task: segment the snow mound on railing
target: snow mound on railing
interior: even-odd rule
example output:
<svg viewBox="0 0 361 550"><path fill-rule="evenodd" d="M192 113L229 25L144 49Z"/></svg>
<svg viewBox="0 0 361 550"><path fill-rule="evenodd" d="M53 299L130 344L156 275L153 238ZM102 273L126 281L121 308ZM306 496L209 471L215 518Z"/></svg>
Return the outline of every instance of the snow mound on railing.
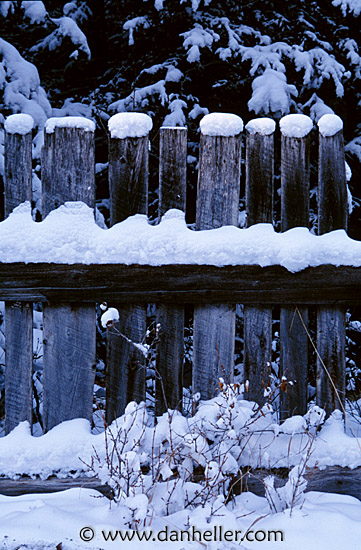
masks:
<svg viewBox="0 0 361 550"><path fill-rule="evenodd" d="M72 264L76 263L91 264L117 263L128 265L134 264L147 265L192 264L222 266L227 265L258 265L263 266L280 265L294 272L313 266L328 264L361 267L361 242L349 238L344 230L337 230L317 237L306 228L295 228L283 233L276 233L271 224L258 224L245 229L229 226L203 231L193 231L187 227L183 211L172 209L164 215L159 225L150 225L146 216L139 214L132 216L108 229L102 229L96 225L92 209L81 202L68 202L52 212L41 223L32 220L30 203L24 203L15 209L9 217L0 223L0 257L3 264L16 262L35 263L39 262Z"/></svg>

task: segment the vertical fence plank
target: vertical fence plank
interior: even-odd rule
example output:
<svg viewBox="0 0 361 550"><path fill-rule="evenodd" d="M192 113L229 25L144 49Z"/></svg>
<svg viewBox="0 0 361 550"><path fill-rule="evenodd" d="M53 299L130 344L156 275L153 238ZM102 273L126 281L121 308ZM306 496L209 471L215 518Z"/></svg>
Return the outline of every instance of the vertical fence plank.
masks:
<svg viewBox="0 0 361 550"><path fill-rule="evenodd" d="M70 305L53 303L44 305L44 360L44 396L43 413L44 427L46 431L64 420L81 417L91 420L95 369L95 333L96 329L95 307L75 303ZM93 209L95 205L94 147L94 132L95 126L92 121L78 117L66 117L58 119L48 119L45 128L45 138L42 156L42 184L43 192L42 203L43 217L52 210L67 201L83 201Z"/></svg>
<svg viewBox="0 0 361 550"><path fill-rule="evenodd" d="M310 143L310 134L313 125L311 119L304 115L294 114L283 117L280 122L281 134L281 231L286 231L294 227L302 226L309 227L309 221ZM289 307L282 307L280 311L281 365L281 374L294 384L287 386L287 391L281 394L280 407L281 419L296 414L304 414L307 409L307 376L308 354L308 337L294 305ZM308 326L308 307L298 307L300 314L306 327Z"/></svg>
<svg viewBox="0 0 361 550"><path fill-rule="evenodd" d="M45 130L44 145L42 152L42 213L43 219L53 210L68 201L82 201L91 208L95 208L94 136L94 122L81 117L64 117L59 119L55 118L48 119ZM79 128L70 124L78 124ZM80 126L83 122L84 127Z"/></svg>
<svg viewBox="0 0 361 550"><path fill-rule="evenodd" d="M20 422L26 420L31 424L32 420L32 363L33 359L32 320L32 304L23 302L7 303L5 305L5 341L6 349L5 388L5 430L7 434ZM4 183L5 199L5 218L9 215L14 208L24 201L31 201L32 189L32 135L33 119L28 115L10 115L5 121L5 179Z"/></svg>
<svg viewBox="0 0 361 550"><path fill-rule="evenodd" d="M184 305L160 304L157 307L157 323L159 327L156 365L157 369L156 386L156 415L160 415L168 408L182 410L184 342ZM159 186L159 219L168 209L176 208L186 211L186 172L187 150L187 129L179 127L172 128L162 127L160 131Z"/></svg>
<svg viewBox="0 0 361 550"><path fill-rule="evenodd" d="M319 131L319 171L318 194L318 231L320 235L338 229L347 229L347 195L344 152L343 131L343 125L341 119L335 115L325 115L318 121ZM342 404L345 399L345 307L329 306L317 306L317 347L320 358L317 362L317 403L326 410L327 414L331 414L335 408L342 408L324 367L328 370Z"/></svg>
<svg viewBox="0 0 361 550"><path fill-rule="evenodd" d="M246 127L247 132L246 151L246 203L247 227L259 223L273 223L273 191L274 161L274 138L275 124L273 120L265 118L251 120ZM250 382L247 397L261 405L265 404L264 391L269 382L269 368L272 350L272 308L258 305L244 306L244 379Z"/></svg>
<svg viewBox="0 0 361 550"><path fill-rule="evenodd" d="M240 182L242 119L234 115L215 113L204 116L201 122L201 132L197 200L196 229L201 230L217 228L226 225L238 225ZM233 382L235 326L235 305L218 304L216 305L196 306L194 312L193 378L192 387L193 393L200 393L203 400L211 398L217 393L218 378L223 377L226 383Z"/></svg>
<svg viewBox="0 0 361 550"><path fill-rule="evenodd" d="M148 205L148 135L152 125L150 117L141 113L120 113L113 116L109 121L110 136L109 141L109 179L110 201L110 219L111 225L122 221L128 217L138 213L147 215ZM115 323L114 327L108 330L107 351L107 376L106 417L108 424L122 414L128 402L132 400L141 401L145 400L145 382L146 378L145 359L141 352L131 342L139 343L144 340L146 329L146 309L144 305L132 304L133 305L113 304L119 311L119 323Z"/></svg>

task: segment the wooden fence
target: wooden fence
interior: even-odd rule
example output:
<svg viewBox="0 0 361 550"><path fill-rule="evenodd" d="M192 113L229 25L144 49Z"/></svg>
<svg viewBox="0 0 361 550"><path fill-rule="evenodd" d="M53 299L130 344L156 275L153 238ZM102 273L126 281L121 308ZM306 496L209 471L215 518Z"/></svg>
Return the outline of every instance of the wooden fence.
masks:
<svg viewBox="0 0 361 550"><path fill-rule="evenodd" d="M342 402L345 395L345 308L347 304L361 303L361 269L326 265L292 274L280 266L264 267L243 265L219 267L200 265L130 266L119 264L88 265L0 263L0 299L6 301L5 316L6 365L5 409L7 433L23 420L32 421L32 302L43 301L44 349L43 365L44 393L43 416L46 431L62 421L78 417L91 418L95 370L96 326L95 302L106 300L120 312L118 329L128 340L108 331L106 415L109 422L122 413L128 400L145 400L145 373L143 357L129 341L141 342L146 332L146 303L155 303L160 327L157 354L156 413L160 414L167 408L182 408L184 303L194 304L193 389L205 399L215 396L219 375L229 382L233 380L236 303L244 303L244 377L250 381L248 398L262 403L269 377L272 337L272 305L280 305L281 373L294 382L282 396L281 417L306 413L307 363L308 359L307 306L317 304L317 403L329 412L340 405L322 363L327 366ZM82 200L91 207L95 206L94 162L94 133L83 127L68 127L64 124L45 134L42 162L42 217L66 201ZM238 224L242 135L202 135L200 142L196 230ZM112 225L136 213L147 214L148 194L148 135L140 137L109 138L110 221ZM281 231L309 224L310 147L312 131L301 137L281 136ZM274 131L258 131L257 123L246 127L246 201L247 223L273 222L274 168ZM319 133L318 186L319 233L346 227L347 203L342 130L327 138ZM171 208L185 209L186 183L187 133L185 128L161 128L159 160L159 215ZM20 202L31 199L31 134L5 133L5 216Z"/></svg>

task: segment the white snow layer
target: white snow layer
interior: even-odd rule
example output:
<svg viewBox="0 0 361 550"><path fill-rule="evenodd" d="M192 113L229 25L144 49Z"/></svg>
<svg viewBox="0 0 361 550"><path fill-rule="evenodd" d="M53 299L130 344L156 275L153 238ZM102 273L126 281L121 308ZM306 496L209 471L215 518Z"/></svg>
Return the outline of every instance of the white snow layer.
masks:
<svg viewBox="0 0 361 550"><path fill-rule="evenodd" d="M253 119L248 122L245 127L247 131L251 134L259 134L265 136L271 135L275 131L276 125L275 120L265 117Z"/></svg>
<svg viewBox="0 0 361 550"><path fill-rule="evenodd" d="M334 135L343 129L343 123L342 119L338 116L334 114L326 114L322 116L318 122L319 132L324 137L329 137Z"/></svg>
<svg viewBox="0 0 361 550"><path fill-rule="evenodd" d="M333 0L332 3L335 6L339 6L342 10L344 16L346 16L348 10L353 13L355 17L359 16L361 12L361 0Z"/></svg>
<svg viewBox="0 0 361 550"><path fill-rule="evenodd" d="M289 111L291 100L291 95L297 95L296 87L287 83L286 75L278 70L267 68L262 75L256 77L252 83L252 97L248 102L249 111L253 111L257 114L262 113L278 113L285 114ZM255 71L259 63L258 57Z"/></svg>
<svg viewBox="0 0 361 550"><path fill-rule="evenodd" d="M292 512L288 510L272 514L266 499L246 491L232 499L227 505L219 501L213 506L209 503L175 511L168 516L157 514L144 518L148 510L141 507L141 501L132 497L127 498L124 505L117 505L105 498L97 491L83 488L75 488L64 491L47 494L30 494L16 497L0 496L0 528L2 548L8 550L53 550L57 547L66 550L108 550L126 548L133 550L193 550L200 548L212 550L248 549L275 550L282 548L289 550L338 550L342 548L357 550L361 536L361 502L352 496L312 492L305 494L300 505L295 505ZM240 536L235 543L228 537L237 532L244 536L249 531L249 542L240 544ZM224 535L223 542L213 542L212 532L222 526ZM118 530L129 533L129 541L120 539ZM182 535L182 530L191 533L194 528L194 540ZM136 529L128 529L132 520L137 525ZM203 533L205 542L199 542L199 532ZM157 495L151 502L160 501L161 497ZM278 530L278 539L271 534ZM283 534L283 545L280 536L280 530ZM84 540L79 537L81 532ZM113 541L109 534L115 537ZM148 539L142 537L148 534Z"/></svg>
<svg viewBox="0 0 361 550"><path fill-rule="evenodd" d="M26 114L14 114L7 117L5 121L5 129L7 133L12 134L17 134L24 135L28 133L33 129L34 125L34 120L30 115Z"/></svg>
<svg viewBox="0 0 361 550"><path fill-rule="evenodd" d="M102 314L101 319L101 323L103 328L107 328L108 326L112 326L114 322L119 321L119 311L115 308L109 308Z"/></svg>
<svg viewBox="0 0 361 550"><path fill-rule="evenodd" d="M85 35L74 20L70 17L63 16L59 18L52 18L51 21L56 25L56 29L42 40L41 40L30 49L30 52L36 52L46 48L52 51L58 48L64 39L67 38L78 48L72 52L69 57L72 58L77 58L81 50L90 60L91 54L87 40Z"/></svg>
<svg viewBox="0 0 361 550"><path fill-rule="evenodd" d="M53 133L56 127L59 128L75 128L82 129L85 131L95 132L95 123L91 120L84 117L72 116L67 116L65 117L52 117L47 120L45 125L45 129L46 133Z"/></svg>
<svg viewBox="0 0 361 550"><path fill-rule="evenodd" d="M164 215L160 224L155 226L149 224L146 216L139 214L132 216L108 229L102 229L95 223L92 209L81 202L68 202L53 211L41 222L32 221L31 206L28 201L17 207L0 225L0 257L2 262L31 262L100 264L105 263L139 264L144 265L197 264L221 266L226 265L281 265L293 272L302 270L309 266L316 266L325 264L361 266L361 242L350 239L344 230L337 230L317 237L304 227L294 228L283 233L276 233L271 224L258 224L245 229L229 226L203 231L193 231L188 228L182 210L171 209Z"/></svg>
<svg viewBox="0 0 361 550"><path fill-rule="evenodd" d="M25 17L29 18L32 24L39 23L43 22L47 14L47 12L43 2L41 1L22 1L21 7L24 11Z"/></svg>
<svg viewBox="0 0 361 550"><path fill-rule="evenodd" d="M280 128L282 135L292 138L303 138L309 134L313 127L313 122L311 118L305 115L299 114L291 114L283 117L280 121Z"/></svg>
<svg viewBox="0 0 361 550"><path fill-rule="evenodd" d="M84 419L76 419L62 423L40 437L31 436L28 422L22 422L8 435L0 439L0 474L15 479L22 474L45 479L54 474L58 477L92 475L87 466L94 458L95 470L102 483L118 481L130 493L121 492L119 500L111 503L97 492L78 487L58 493L25 495L20 497L0 496L0 546L8 550L23 549L41 550L54 548L61 543L63 550L111 548L126 546L103 534L131 528L129 535L146 527L155 534L166 526L173 531L191 529L212 532L215 525L245 533L256 526L258 530L282 530L289 550L337 550L341 548L356 549L361 536L361 505L359 500L350 496L312 492L304 493L305 483L295 492L291 482L302 482L295 469L283 488L274 489L272 480L268 478L268 486L277 502L245 492L226 503L223 494L225 479L245 466L268 468L300 466L312 475L312 468L336 465L353 468L361 465L360 440L345 434L342 414L336 410L322 426L322 409L314 407L305 415L290 418L280 425L270 407L266 405L256 417L253 402L243 400L228 388L213 399L199 403L194 417L186 418L176 411L159 416L156 427L150 426L144 404L129 403L124 415L112 423L105 436L92 434L89 422ZM254 537L244 545L224 543L206 545L208 549L250 548L278 549L280 540ZM174 465L170 458L188 473L197 464L206 465L207 485L188 481L180 475L177 479L170 479ZM163 535L162 539L151 538L147 545L150 550L158 550L160 540L168 550L194 550L195 542L174 538L166 540ZM140 464L152 464L155 460L155 470L161 473L152 486L147 485L153 474L142 474ZM127 547L137 550L144 549L144 540L135 536ZM115 470L112 479L110 472L115 440L117 445L112 464L115 469L122 460L122 469ZM280 507L272 513L272 505Z"/></svg>
<svg viewBox="0 0 361 550"><path fill-rule="evenodd" d="M164 125L160 127L160 130L181 130L183 131L187 129L185 126L168 126Z"/></svg>
<svg viewBox="0 0 361 550"><path fill-rule="evenodd" d="M121 112L111 117L108 122L108 128L112 138L116 138L121 139L129 137L141 137L145 136L149 133L153 126L152 119L147 115L143 113L139 113Z"/></svg>
<svg viewBox="0 0 361 550"><path fill-rule="evenodd" d="M195 415L191 419L175 414L169 417L167 413L158 418L157 428L147 428L142 447L144 453L152 454L152 445L161 445L161 441L169 437L169 429L173 430L175 441L190 445L191 440L198 436L197 450L209 460L215 459L218 451L216 447L209 449L207 443L199 434L214 435L217 430L222 430L223 423L228 426L231 451L237 441L232 439L237 433L241 438L247 436L241 454L237 451L238 447L234 450L241 467L264 468L291 468L304 460L305 449L309 447L316 426L320 426L320 417L316 419L313 428L308 413L303 417L293 416L280 425L276 419L276 414L264 408L264 414L254 417L254 403L237 397L232 423L235 434L228 425L228 412L221 393L217 397L201 403ZM7 435L0 439L0 475L14 479L20 475L39 476L42 480L54 475L60 478L71 472L75 475L94 475L87 466L91 464L91 458L96 453L103 462L106 456L106 445L104 433L92 434L90 423L85 419L80 418L62 422L45 434L38 437L31 435L30 424L26 421L22 422ZM320 469L336 465L353 469L361 466L360 438L345 434L342 414L336 409L314 437L312 444L312 452L306 465L311 468L316 467ZM125 415L115 420L108 430L108 445L111 439L110 433L117 433L133 416ZM139 438L143 436L141 423L134 428ZM126 407L135 409L137 404L131 403ZM129 435L129 447L132 440ZM225 448L222 452L230 452ZM223 410L223 417L219 416Z"/></svg>
<svg viewBox="0 0 361 550"><path fill-rule="evenodd" d="M242 119L238 116L234 114L226 113L211 113L204 116L200 123L200 127L202 135L217 136L235 136L239 134L243 131L243 123Z"/></svg>

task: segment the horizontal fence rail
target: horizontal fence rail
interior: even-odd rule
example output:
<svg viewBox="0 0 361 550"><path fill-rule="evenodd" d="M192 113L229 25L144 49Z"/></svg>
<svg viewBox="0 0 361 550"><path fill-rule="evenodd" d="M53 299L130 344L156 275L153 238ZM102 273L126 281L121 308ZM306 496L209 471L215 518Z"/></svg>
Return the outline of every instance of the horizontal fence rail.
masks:
<svg viewBox="0 0 361 550"><path fill-rule="evenodd" d="M273 266L263 267L252 265L228 266L220 267L204 265L165 265L161 266L108 264L91 265L47 264L42 263L30 264L0 264L0 300L15 301L49 302L60 301L96 303L106 300L110 303L117 302L127 304L135 302L146 303L175 302L179 304L199 304L223 302L228 303L288 305L295 304L311 304L352 305L361 304L361 268L342 266L324 265L317 267L309 267L299 272L292 273L282 266Z"/></svg>
<svg viewBox="0 0 361 550"><path fill-rule="evenodd" d="M156 364L156 415L169 408L182 410L184 319L184 304L194 304L193 367L193 392L199 391L203 399L213 397L217 390L217 380L221 375L228 383L233 381L236 304L244 304L244 378L250 381L249 398L263 404L271 356L273 306L280 306L281 362L279 377L284 376L293 382L281 403L281 418L305 412L307 404L308 305L317 305L317 342L320 352L317 375L317 403L329 413L345 398L345 305L361 304L361 268L327 265L310 267L294 274L281 266L240 265L217 267L209 265L124 265L119 258L119 264L86 264L0 263L0 299L5 301L6 377L5 386L6 432L23 420L31 422L32 330L32 302L44 302L44 431L64 420L79 417L91 418L95 360L95 303L105 301L119 309L120 318L107 333L107 396L106 417L108 422L123 413L128 400L144 401L146 380L142 355L130 342L141 342L146 332L146 304L156 304L156 317L159 328ZM247 227L256 223L273 223L274 167L278 162L281 174L281 232L296 226L309 226L309 191L312 120L302 115L289 115L281 120L281 159L275 159L275 122L269 119L256 119L246 125L246 161L245 166ZM201 134L197 199L196 230L213 229L227 224L238 225L243 122L235 115L218 114L206 116L201 123ZM43 185L43 217L68 200L83 200L93 209L95 198L94 165L94 124L86 119L65 117L47 121L42 159ZM109 162L110 224L115 224L136 213L148 214L148 167L150 118L141 113L120 113L109 120ZM319 234L347 226L347 202L342 125L323 124L322 118L319 124L318 186ZM187 140L185 128L161 128L159 164L159 217L170 208L185 209ZM5 215L23 201L31 198L31 134L28 130L22 134L13 133L10 121L5 132ZM337 388L338 397L324 374L322 360L326 362Z"/></svg>

